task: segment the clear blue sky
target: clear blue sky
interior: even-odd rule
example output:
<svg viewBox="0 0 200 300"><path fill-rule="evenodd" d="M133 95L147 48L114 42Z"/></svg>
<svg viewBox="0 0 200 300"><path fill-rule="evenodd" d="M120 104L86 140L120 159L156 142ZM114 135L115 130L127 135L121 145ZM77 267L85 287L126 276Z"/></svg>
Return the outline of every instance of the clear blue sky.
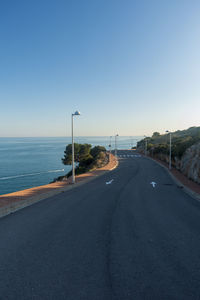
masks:
<svg viewBox="0 0 200 300"><path fill-rule="evenodd" d="M1 105L0 116L0 136L61 136L70 135L71 124L70 119L71 113L77 109L81 111L82 116L76 118L75 133L81 136L112 135L116 133L123 135L137 135L150 134L154 131L174 130L200 125L200 0L145 0L70 0L23 0L9 0L0 2L0 101Z"/></svg>

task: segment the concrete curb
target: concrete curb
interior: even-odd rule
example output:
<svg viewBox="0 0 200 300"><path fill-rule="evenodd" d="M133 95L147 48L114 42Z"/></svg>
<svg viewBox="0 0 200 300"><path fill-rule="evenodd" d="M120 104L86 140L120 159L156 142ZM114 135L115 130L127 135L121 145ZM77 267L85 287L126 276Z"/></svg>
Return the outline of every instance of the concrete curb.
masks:
<svg viewBox="0 0 200 300"><path fill-rule="evenodd" d="M193 191L189 188L187 187L180 181L170 172L168 168L161 163L160 163L156 160L154 160L154 159L150 157L145 157L148 158L148 159L153 161L165 169L172 179L178 186L182 188L182 190L194 199L198 201L200 201L200 195L197 193Z"/></svg>
<svg viewBox="0 0 200 300"><path fill-rule="evenodd" d="M116 167L115 165L112 169L108 170L111 171L117 168L119 164L118 158L116 158Z"/></svg>
<svg viewBox="0 0 200 300"><path fill-rule="evenodd" d="M112 171L113 170L117 167L119 163L117 159L116 160L116 164L112 169L108 170L102 170L100 174L94 175L88 178L85 178L81 181L76 183L75 185L71 184L64 187L61 187L56 190L44 193L39 195L35 195L24 200L16 201L4 206L0 207L0 218L6 216L19 210L41 201L60 194L62 193L78 187L91 181L95 179L100 176L102 176L108 172Z"/></svg>

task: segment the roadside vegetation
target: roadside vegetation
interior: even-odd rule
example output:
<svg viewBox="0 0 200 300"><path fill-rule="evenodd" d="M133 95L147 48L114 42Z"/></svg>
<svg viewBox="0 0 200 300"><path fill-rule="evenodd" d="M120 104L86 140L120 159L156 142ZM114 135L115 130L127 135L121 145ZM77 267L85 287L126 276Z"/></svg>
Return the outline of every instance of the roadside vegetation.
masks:
<svg viewBox="0 0 200 300"><path fill-rule="evenodd" d="M181 159L187 149L193 145L199 142L200 142L200 127L192 127L188 129L180 131L180 130L171 133L172 137L172 159L175 160L175 158L180 159ZM159 158L163 160L163 158L169 154L169 133L161 135L159 132L154 132L152 136L153 137L147 137L143 139L137 143L137 149L142 152L146 151L145 150L145 144L147 140L147 150L149 155L158 157Z"/></svg>
<svg viewBox="0 0 200 300"><path fill-rule="evenodd" d="M94 169L102 167L106 164L108 163L108 156L106 153L106 151L105 147L101 146L97 146L93 147L92 146L91 144L82 144L74 143L74 160L76 167L75 169L76 175L85 173ZM68 144L64 152L64 156L62 159L62 163L65 165L71 165L72 163L72 144ZM61 181L65 179L66 179L72 175L72 171L70 171L70 172L63 176L61 176L54 180L54 182L57 181Z"/></svg>

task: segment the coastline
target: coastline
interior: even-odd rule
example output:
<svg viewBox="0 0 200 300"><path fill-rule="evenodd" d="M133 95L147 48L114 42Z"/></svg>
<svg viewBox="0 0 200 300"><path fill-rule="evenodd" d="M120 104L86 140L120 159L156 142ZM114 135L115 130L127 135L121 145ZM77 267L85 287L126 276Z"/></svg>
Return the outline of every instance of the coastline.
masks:
<svg viewBox="0 0 200 300"><path fill-rule="evenodd" d="M69 166L64 166L61 159L63 157L66 146L72 142L71 136L63 137L17 137L0 138L0 166L1 164L0 173L0 195L3 195L47 184L54 181L53 180L57 177L65 175L71 170ZM107 136L75 136L73 140L77 143L86 144L90 144L94 147L99 145L104 147L109 150L108 145L111 139ZM120 136L118 139L118 149L127 149L131 147L131 140L129 136ZM134 136L134 146L136 142L143 137ZM111 143L113 151L114 148L114 138Z"/></svg>
<svg viewBox="0 0 200 300"><path fill-rule="evenodd" d="M105 173L114 169L118 166L118 161L114 155L109 153L109 161L106 165L102 167L86 173L82 174L76 176L76 183L74 186L71 182L71 178L65 181L56 182L45 185L40 186L11 193L2 195L0 195L0 217L2 217L28 206L40 201L61 193L74 188L90 181L94 179L98 176L105 174Z"/></svg>

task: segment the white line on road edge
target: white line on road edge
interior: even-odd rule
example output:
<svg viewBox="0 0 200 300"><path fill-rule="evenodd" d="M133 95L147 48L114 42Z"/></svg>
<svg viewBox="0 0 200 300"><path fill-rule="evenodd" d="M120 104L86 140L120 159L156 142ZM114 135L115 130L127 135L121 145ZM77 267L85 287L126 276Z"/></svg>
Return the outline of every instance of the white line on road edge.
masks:
<svg viewBox="0 0 200 300"><path fill-rule="evenodd" d="M112 180L111 180L105 183L107 184L107 185L112 183L114 180L113 178Z"/></svg>
<svg viewBox="0 0 200 300"><path fill-rule="evenodd" d="M152 181L150 184L151 184L154 189L157 183Z"/></svg>

